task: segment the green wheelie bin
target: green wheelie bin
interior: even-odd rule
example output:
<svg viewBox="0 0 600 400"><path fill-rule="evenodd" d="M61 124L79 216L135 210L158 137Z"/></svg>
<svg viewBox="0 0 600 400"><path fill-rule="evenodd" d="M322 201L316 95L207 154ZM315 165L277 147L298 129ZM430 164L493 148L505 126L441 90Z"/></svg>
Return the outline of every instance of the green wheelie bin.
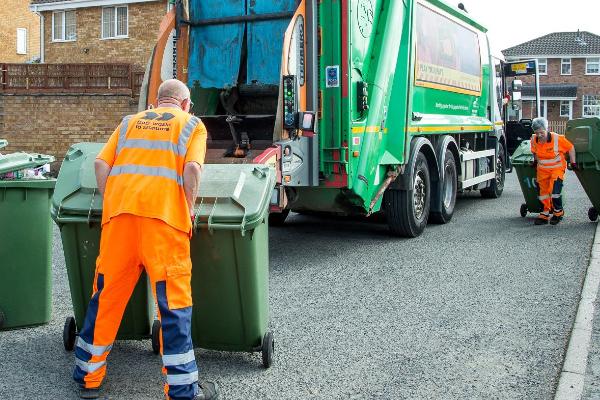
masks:
<svg viewBox="0 0 600 400"><path fill-rule="evenodd" d="M588 211L589 220L596 221L598 217L598 212L600 209L600 118L596 117L590 118L583 118L571 120L567 122L566 138L573 143L576 153L579 170L575 171L578 178L592 204Z"/></svg>
<svg viewBox="0 0 600 400"><path fill-rule="evenodd" d="M73 349L78 330L82 327L87 307L92 294L96 260L99 252L101 228L102 198L97 189L94 166L94 160L104 144L100 143L80 143L72 146L67 153L60 169L52 202L52 217L60 229L74 315L66 319L63 332L63 345L68 352ZM151 330L150 324L153 319L154 308L147 278L143 273L128 303L116 339L140 339L149 338Z"/></svg>
<svg viewBox="0 0 600 400"><path fill-rule="evenodd" d="M525 140L520 144L511 157L511 161L516 171L518 179L525 201L520 207L520 216L525 217L528 212L535 213L539 213L543 211L543 204L538 200L539 189L536 177L536 168L533 167L534 157L530 149L530 140Z"/></svg>
<svg viewBox="0 0 600 400"><path fill-rule="evenodd" d="M269 330L268 280L269 274L268 241L268 216L271 197L275 182L274 170L263 165L239 164L235 165L205 165L195 208L196 218L191 242L193 314L192 319L192 337L194 345L205 349L240 352L261 352L263 365L267 368L272 364L274 348L273 334Z"/></svg>
<svg viewBox="0 0 600 400"><path fill-rule="evenodd" d="M55 157L39 154L13 153L4 155L0 154L0 294L0 330L48 323L51 317L52 281L52 228L50 216L50 201L56 180L45 177L39 168L53 161ZM6 146L6 140L0 140L0 147Z"/></svg>

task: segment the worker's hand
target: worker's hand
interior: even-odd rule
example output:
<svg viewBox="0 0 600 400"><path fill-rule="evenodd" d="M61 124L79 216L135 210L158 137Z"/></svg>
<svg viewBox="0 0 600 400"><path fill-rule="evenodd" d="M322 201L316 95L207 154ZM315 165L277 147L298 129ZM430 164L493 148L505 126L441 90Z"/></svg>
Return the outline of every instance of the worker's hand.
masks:
<svg viewBox="0 0 600 400"><path fill-rule="evenodd" d="M580 170L579 165L575 162L573 162L568 164L568 169L572 170L573 171L578 171Z"/></svg>
<svg viewBox="0 0 600 400"><path fill-rule="evenodd" d="M190 217L192 226L194 226L195 220L195 216L194 214L190 214Z"/></svg>

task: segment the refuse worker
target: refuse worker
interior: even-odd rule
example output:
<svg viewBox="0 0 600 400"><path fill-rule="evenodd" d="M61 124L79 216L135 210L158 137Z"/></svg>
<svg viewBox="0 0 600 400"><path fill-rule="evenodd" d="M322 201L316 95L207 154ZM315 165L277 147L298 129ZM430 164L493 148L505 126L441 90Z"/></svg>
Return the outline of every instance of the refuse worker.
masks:
<svg viewBox="0 0 600 400"><path fill-rule="evenodd" d="M160 337L163 371L166 375L165 394L168 399L187 399L204 400L218 398L218 386L211 382L198 383L198 372L191 337L192 308L190 243L193 209L206 150L206 129L199 119L189 114L191 104L190 91L180 80L167 80L158 88L158 107L125 117L97 157L95 167L98 189L103 195L102 231L99 256L97 260L92 295L81 331L76 342L74 379L80 385L79 398L99 398L99 390L106 372L106 360L114 341L126 306L143 269L147 272L162 324Z"/></svg>
<svg viewBox="0 0 600 400"><path fill-rule="evenodd" d="M568 153L571 169L577 170L576 155L573 144L562 135L548 131L548 121L543 117L533 119L532 124L532 130L535 132L531 139L531 150L534 156L534 165L536 168L537 176L536 176L539 188L539 199L543 205L543 210L535 221L535 225L540 225L549 224L556 225L561 221L564 215L561 194L564 178L565 171L567 164L564 154ZM551 219L550 217L551 212L553 214Z"/></svg>

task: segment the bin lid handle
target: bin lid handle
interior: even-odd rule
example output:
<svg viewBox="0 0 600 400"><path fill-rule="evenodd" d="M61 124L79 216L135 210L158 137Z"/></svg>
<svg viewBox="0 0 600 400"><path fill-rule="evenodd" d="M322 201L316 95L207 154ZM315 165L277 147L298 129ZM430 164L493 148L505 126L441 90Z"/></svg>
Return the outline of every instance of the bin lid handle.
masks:
<svg viewBox="0 0 600 400"><path fill-rule="evenodd" d="M87 220L88 218L88 226L91 226L91 215L94 203L97 188L94 188L93 191L91 200L90 205L88 211Z"/></svg>
<svg viewBox="0 0 600 400"><path fill-rule="evenodd" d="M207 220L208 229L211 235L214 233L214 227L225 227L225 225L217 223L212 223L213 219L217 206L219 198L215 198L212 208ZM245 206L241 203L233 198L230 199L243 209L243 215L242 220L240 225L241 235L244 236L245 234L245 227L247 223L247 210Z"/></svg>

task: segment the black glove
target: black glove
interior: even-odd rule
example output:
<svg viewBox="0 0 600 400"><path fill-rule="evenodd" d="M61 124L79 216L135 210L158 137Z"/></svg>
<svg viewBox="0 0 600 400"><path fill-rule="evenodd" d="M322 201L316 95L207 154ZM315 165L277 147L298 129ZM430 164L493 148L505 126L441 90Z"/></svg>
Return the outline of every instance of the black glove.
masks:
<svg viewBox="0 0 600 400"><path fill-rule="evenodd" d="M538 162L539 161L535 160L532 162L532 167L535 168L537 168Z"/></svg>
<svg viewBox="0 0 600 400"><path fill-rule="evenodd" d="M569 164L569 169L573 171L579 171L580 169L577 163L575 162L573 162Z"/></svg>

